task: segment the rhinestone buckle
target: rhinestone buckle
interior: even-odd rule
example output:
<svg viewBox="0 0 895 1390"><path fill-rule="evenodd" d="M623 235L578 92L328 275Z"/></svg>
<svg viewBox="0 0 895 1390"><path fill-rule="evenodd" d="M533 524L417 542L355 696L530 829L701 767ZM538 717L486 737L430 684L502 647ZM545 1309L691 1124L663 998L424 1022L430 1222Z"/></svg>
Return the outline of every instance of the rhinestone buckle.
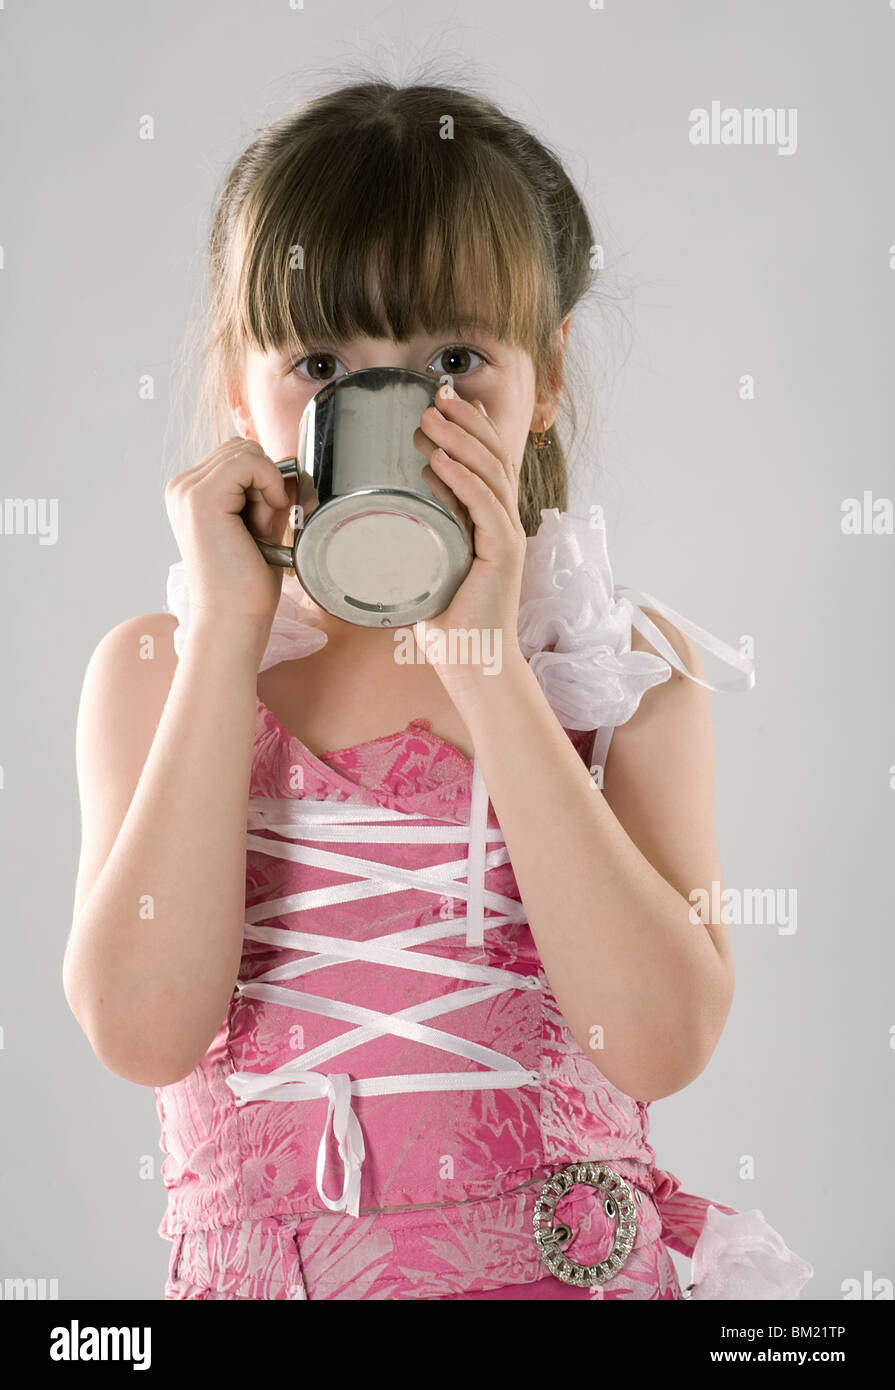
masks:
<svg viewBox="0 0 895 1390"><path fill-rule="evenodd" d="M568 1284L585 1287L605 1282L614 1276L625 1264L635 1239L637 1227L637 1218L631 1188L620 1175L603 1163L587 1161L569 1164L544 1182L535 1201L533 1224L535 1240L542 1259L555 1277ZM604 1205L607 1214L616 1219L612 1249L604 1260L594 1265L582 1265L564 1255L560 1247L568 1243L573 1233L567 1225L552 1225L557 1202L577 1183L586 1183L606 1193Z"/></svg>

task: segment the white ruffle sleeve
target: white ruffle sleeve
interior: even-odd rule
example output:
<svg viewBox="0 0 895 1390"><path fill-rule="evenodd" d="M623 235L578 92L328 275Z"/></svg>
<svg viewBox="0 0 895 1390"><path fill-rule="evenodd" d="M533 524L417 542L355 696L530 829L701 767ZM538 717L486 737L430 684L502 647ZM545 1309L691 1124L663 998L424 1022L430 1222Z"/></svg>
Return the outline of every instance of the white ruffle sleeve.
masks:
<svg viewBox="0 0 895 1390"><path fill-rule="evenodd" d="M612 729L632 718L646 689L669 679L673 668L712 691L740 691L754 686L754 663L649 594L614 584L602 517L581 518L555 509L542 509L538 533L528 539L520 595L517 632L520 647L556 715L565 728L597 730L591 764L604 764ZM670 620L685 634L739 672L737 677L716 683L692 675L663 634L641 609L637 598ZM636 627L662 656L631 650L631 627Z"/></svg>
<svg viewBox="0 0 895 1390"><path fill-rule="evenodd" d="M568 729L592 729L626 722L634 714L643 693L650 687L665 681L672 675L668 663L649 653L630 651L631 603L615 595L603 528L554 509L544 510L537 536L529 537L521 587L517 632L520 647L560 722Z"/></svg>

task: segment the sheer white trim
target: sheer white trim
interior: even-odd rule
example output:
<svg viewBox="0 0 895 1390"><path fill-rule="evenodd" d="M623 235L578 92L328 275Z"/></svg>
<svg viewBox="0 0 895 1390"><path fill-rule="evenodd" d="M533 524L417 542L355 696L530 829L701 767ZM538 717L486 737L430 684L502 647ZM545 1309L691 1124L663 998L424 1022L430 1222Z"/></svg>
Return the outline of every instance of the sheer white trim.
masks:
<svg viewBox="0 0 895 1390"><path fill-rule="evenodd" d="M804 1285L814 1274L813 1266L788 1247L782 1237L766 1220L759 1209L728 1214L710 1205L692 1256L692 1282L687 1297L696 1300L797 1300Z"/></svg>

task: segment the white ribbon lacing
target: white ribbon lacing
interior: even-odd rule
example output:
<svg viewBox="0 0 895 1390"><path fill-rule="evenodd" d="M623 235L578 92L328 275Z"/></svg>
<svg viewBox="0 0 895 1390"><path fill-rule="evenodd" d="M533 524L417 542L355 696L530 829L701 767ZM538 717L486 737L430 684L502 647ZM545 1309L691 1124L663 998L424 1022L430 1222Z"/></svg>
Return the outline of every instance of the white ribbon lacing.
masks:
<svg viewBox="0 0 895 1390"><path fill-rule="evenodd" d="M225 1079L240 1105L253 1100L289 1101L329 1097L328 1113L318 1151L316 1189L328 1209L359 1216L360 1184L365 1148L361 1127L350 1102L353 1095L517 1087L537 1084L541 1076L494 1050L431 1027L421 1022L514 989L541 989L538 977L480 964L445 959L408 948L465 934L467 945L483 944L483 930L527 921L521 902L484 889L484 873L509 859L501 830L487 826L487 794L476 762L469 826L452 822L422 823L435 818L357 802L314 802L297 799L253 797L249 799L247 846L250 850L350 875L353 881L304 891L252 905L246 916L245 938L285 948L315 952L308 958L276 966L250 981L237 980L236 994L343 1020L356 1026L268 1073L236 1072ZM411 888L467 901L467 914L362 942L261 924L264 920ZM276 981L296 978L349 959L480 982L391 1014L277 986ZM346 1074L326 1074L311 1069L366 1041L387 1034L404 1037L483 1064L488 1071L411 1074L353 1079ZM410 869L313 847L323 842L441 843L466 842L468 852L458 860ZM343 1190L338 1199L330 1199L323 1187L327 1136L330 1124L343 1165ZM275 840L250 833L259 827L289 838ZM500 843L486 854L486 840ZM496 914L484 919L485 904Z"/></svg>

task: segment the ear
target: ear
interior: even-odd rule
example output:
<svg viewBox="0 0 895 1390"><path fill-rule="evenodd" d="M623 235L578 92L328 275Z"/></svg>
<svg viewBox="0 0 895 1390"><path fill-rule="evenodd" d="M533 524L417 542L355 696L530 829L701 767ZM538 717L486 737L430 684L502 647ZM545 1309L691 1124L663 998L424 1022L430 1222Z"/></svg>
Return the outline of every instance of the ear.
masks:
<svg viewBox="0 0 895 1390"><path fill-rule="evenodd" d="M571 311L561 323L554 337L551 359L548 370L548 387L535 399L530 429L539 432L549 429L553 424L558 412L563 386L563 370L566 345L571 325Z"/></svg>
<svg viewBox="0 0 895 1390"><path fill-rule="evenodd" d="M241 436L246 439L256 439L256 434L252 418L248 409L242 384L236 377L232 377L227 387L227 402L236 431Z"/></svg>

